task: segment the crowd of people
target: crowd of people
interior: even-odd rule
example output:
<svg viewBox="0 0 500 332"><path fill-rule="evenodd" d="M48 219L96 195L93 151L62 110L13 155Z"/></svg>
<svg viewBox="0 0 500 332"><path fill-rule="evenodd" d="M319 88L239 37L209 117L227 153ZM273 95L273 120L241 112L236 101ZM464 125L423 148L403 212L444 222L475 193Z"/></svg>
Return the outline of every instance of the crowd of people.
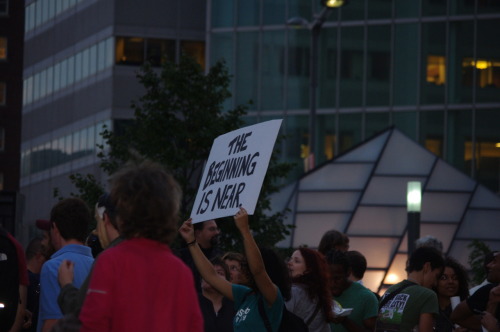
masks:
<svg viewBox="0 0 500 332"><path fill-rule="evenodd" d="M0 305L0 331L179 331L211 332L248 331L254 332L293 331L327 332L332 331L442 331L446 332L481 331L500 332L500 253L491 251L483 260L487 278L480 286L469 290L467 270L454 259L445 255L440 241L432 237L420 238L406 265L407 278L385 289L381 296L364 287L363 280L368 264L363 254L349 248L349 238L339 231L331 230L322 235L317 249L299 247L286 260L271 249L259 247L253 236L247 211L242 206L233 217L243 244L244 252L224 252L218 245L219 229L215 220L194 223L189 218L178 229L178 218L182 193L175 179L158 164L148 161L128 164L110 178L110 194L104 194L96 204L94 217L85 202L78 198L63 199L52 207L49 220L37 220L37 226L43 234L29 242L25 252L17 241L0 227L0 279L15 283L15 288L1 284L0 304L8 290L17 297L14 304L7 302L4 308ZM94 234L99 250L89 243L88 230L93 217L97 222ZM170 246L177 233L184 239L184 247L174 251ZM16 260L15 271L9 275L5 273L12 262L12 257ZM4 321L8 313L12 318Z"/></svg>

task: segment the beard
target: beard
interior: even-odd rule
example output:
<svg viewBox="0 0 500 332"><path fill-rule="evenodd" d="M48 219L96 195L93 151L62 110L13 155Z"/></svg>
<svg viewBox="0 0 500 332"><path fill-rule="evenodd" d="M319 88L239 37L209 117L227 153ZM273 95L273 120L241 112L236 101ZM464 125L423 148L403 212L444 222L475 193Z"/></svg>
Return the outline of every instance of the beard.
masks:
<svg viewBox="0 0 500 332"><path fill-rule="evenodd" d="M220 239L219 235L216 235L210 239L210 243L211 247L215 247L219 245Z"/></svg>

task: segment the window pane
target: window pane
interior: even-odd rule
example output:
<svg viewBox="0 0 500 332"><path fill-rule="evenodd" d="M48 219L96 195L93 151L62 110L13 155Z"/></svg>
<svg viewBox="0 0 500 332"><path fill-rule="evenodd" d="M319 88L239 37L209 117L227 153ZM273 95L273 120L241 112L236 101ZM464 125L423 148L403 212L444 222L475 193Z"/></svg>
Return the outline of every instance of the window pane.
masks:
<svg viewBox="0 0 500 332"><path fill-rule="evenodd" d="M418 24L397 24L395 27L395 40L394 44L398 46L394 50L394 67L398 69L394 71L393 92L393 103L396 105L417 105L417 87L419 74L417 70L418 66L418 43L414 42L418 39Z"/></svg>
<svg viewBox="0 0 500 332"><path fill-rule="evenodd" d="M432 152L439 157L443 157L443 145L444 139L443 135L444 129L444 111L439 111L423 111L419 112L420 120L420 125L419 126L420 130L420 134L419 136L421 145L425 146L428 150Z"/></svg>
<svg viewBox="0 0 500 332"><path fill-rule="evenodd" d="M43 70L40 74L40 98L42 98L46 95L47 91L47 70Z"/></svg>
<svg viewBox="0 0 500 332"><path fill-rule="evenodd" d="M309 31L302 29L296 29L294 30L290 30L288 36L289 40L288 41L289 46L288 51L288 61L287 72L288 76L287 85L287 108L292 109L309 108L309 79L310 39L311 37Z"/></svg>
<svg viewBox="0 0 500 332"><path fill-rule="evenodd" d="M79 53L75 55L75 66L74 64L75 72L74 81L77 82L81 80L82 78L82 68L83 64L82 59L82 52Z"/></svg>
<svg viewBox="0 0 500 332"><path fill-rule="evenodd" d="M424 23L422 29L423 46L422 55L422 66L425 75L425 79L422 79L421 86L422 88L421 103L426 104L435 104L445 102L446 66L446 23Z"/></svg>
<svg viewBox="0 0 500 332"><path fill-rule="evenodd" d="M54 67L54 72L53 77L54 75L54 92L57 92L61 87L61 63L57 63Z"/></svg>
<svg viewBox="0 0 500 332"><path fill-rule="evenodd" d="M234 8L235 0L221 0L219 1L214 1L210 4L212 4L212 9L211 13L212 15L212 19L211 23L212 27L229 27L233 25L234 13Z"/></svg>
<svg viewBox="0 0 500 332"><path fill-rule="evenodd" d="M52 93L53 89L54 81L53 77L54 73L54 69L51 65L51 67L47 68L47 72L46 83L47 87L46 88L46 94L49 95Z"/></svg>
<svg viewBox="0 0 500 332"><path fill-rule="evenodd" d="M116 61L118 64L133 65L141 65L144 60L144 39L136 37L117 37L116 44Z"/></svg>
<svg viewBox="0 0 500 332"><path fill-rule="evenodd" d="M471 139L472 125L472 112L469 110L464 110L462 111L448 111L446 119L447 123L446 152L446 161L465 173L471 176L472 150Z"/></svg>
<svg viewBox="0 0 500 332"><path fill-rule="evenodd" d="M234 63L233 54L233 42L232 33L216 33L212 35L211 59L215 64L215 61L223 60L225 61L230 74L233 74ZM232 108L233 97L225 99L223 107L226 109ZM231 92L234 93L234 82L231 82Z"/></svg>
<svg viewBox="0 0 500 332"><path fill-rule="evenodd" d="M476 154L478 159L476 163L477 167L477 180L483 184L495 193L500 192L500 133L498 129L498 125L500 122L500 114L499 109L489 109L485 110L476 110L476 132L480 132L482 134L476 138Z"/></svg>
<svg viewBox="0 0 500 332"><path fill-rule="evenodd" d="M237 4L238 8L238 12L237 25L242 26L254 26L259 24L259 7L260 1L255 1L239 0Z"/></svg>
<svg viewBox="0 0 500 332"><path fill-rule="evenodd" d="M477 47L477 58L475 63L476 73L476 82L475 86L476 90L476 102L496 102L500 101L500 46L496 43L491 41L496 40L497 32L500 27L500 21L496 19L494 20L479 20L477 24L477 39L476 43Z"/></svg>
<svg viewBox="0 0 500 332"><path fill-rule="evenodd" d="M113 66L114 62L114 52L113 54L114 46L114 40L112 36L105 41L106 45L106 67L110 67Z"/></svg>
<svg viewBox="0 0 500 332"><path fill-rule="evenodd" d="M451 21L449 24L449 44L452 45L449 53L447 85L448 91L448 103L468 103L472 102L473 73L474 67L465 59L472 59L474 52L472 45L474 45L473 37L474 25L472 21Z"/></svg>
<svg viewBox="0 0 500 332"><path fill-rule="evenodd" d="M238 34L237 63L244 63L246 66L237 66L237 71L234 79L237 87L236 96L236 104L247 104L250 100L254 103L248 106L251 109L255 109L258 101L257 98L258 68L258 63L259 58L258 54L257 37L258 37L257 32L243 32Z"/></svg>
<svg viewBox="0 0 500 332"><path fill-rule="evenodd" d="M198 64L204 69L205 67L205 43L200 41L181 41L181 52L195 59ZM173 40L169 47L170 51L170 57L167 57L167 60L174 59L175 55L175 45Z"/></svg>
<svg viewBox="0 0 500 332"><path fill-rule="evenodd" d="M262 109L275 110L283 108L284 104L283 100L284 84L284 48L285 36L284 31L268 31L263 34L262 58L267 60L262 62L261 74L262 72L261 89L260 93L262 100L261 99Z"/></svg>
<svg viewBox="0 0 500 332"><path fill-rule="evenodd" d="M289 18L286 15L286 7L285 0L268 0L262 2L263 8L263 24L266 25L279 24L283 24Z"/></svg>
<svg viewBox="0 0 500 332"><path fill-rule="evenodd" d="M361 106L363 102L362 90L363 84L364 58L363 52L364 34L363 27L348 27L341 30L341 58L340 73L341 79L339 88L340 90L340 103L341 107Z"/></svg>
<svg viewBox="0 0 500 332"><path fill-rule="evenodd" d="M366 98L366 104L369 106L381 106L390 104L390 75L391 71L390 67L391 59L391 26L368 26L367 47L367 69Z"/></svg>
<svg viewBox="0 0 500 332"><path fill-rule="evenodd" d="M355 114L339 114L339 154L353 147L357 143L361 142L361 134L362 114L359 113Z"/></svg>
<svg viewBox="0 0 500 332"><path fill-rule="evenodd" d="M94 45L90 48L89 53L89 75L92 75L96 73L97 69L97 45Z"/></svg>
<svg viewBox="0 0 500 332"><path fill-rule="evenodd" d="M106 66L106 48L105 41L102 41L98 44L97 49L97 71L99 71L103 70Z"/></svg>
<svg viewBox="0 0 500 332"><path fill-rule="evenodd" d="M81 78L83 79L89 76L90 72L90 51L89 49L85 49L82 53L82 76Z"/></svg>
<svg viewBox="0 0 500 332"><path fill-rule="evenodd" d="M318 107L336 107L337 65L338 58L337 54L338 50L337 43L337 28L325 28L320 35L318 79L319 84L318 89Z"/></svg>

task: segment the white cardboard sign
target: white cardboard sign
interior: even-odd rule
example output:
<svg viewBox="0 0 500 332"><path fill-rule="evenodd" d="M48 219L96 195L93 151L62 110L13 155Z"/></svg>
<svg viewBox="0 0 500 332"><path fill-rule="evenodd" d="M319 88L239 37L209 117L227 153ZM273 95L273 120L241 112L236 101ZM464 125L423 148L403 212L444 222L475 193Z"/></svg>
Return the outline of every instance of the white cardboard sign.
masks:
<svg viewBox="0 0 500 332"><path fill-rule="evenodd" d="M234 215L238 211L240 206L244 207L251 216L254 212L262 185L282 121L281 120L273 120L242 128L217 137L214 141L203 175L191 214L193 223Z"/></svg>

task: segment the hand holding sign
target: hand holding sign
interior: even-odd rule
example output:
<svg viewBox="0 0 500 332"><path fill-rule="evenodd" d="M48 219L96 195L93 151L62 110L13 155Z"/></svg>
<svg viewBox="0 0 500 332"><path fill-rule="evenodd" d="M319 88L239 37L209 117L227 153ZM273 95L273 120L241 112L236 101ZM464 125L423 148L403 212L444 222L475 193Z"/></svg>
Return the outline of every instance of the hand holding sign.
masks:
<svg viewBox="0 0 500 332"><path fill-rule="evenodd" d="M240 207L240 209L236 214L234 217L235 223L240 232L242 233L249 230L249 226L248 215L247 211L242 207Z"/></svg>
<svg viewBox="0 0 500 332"><path fill-rule="evenodd" d="M272 153L282 120L273 120L236 130L220 136L215 139L205 168L200 187L195 200L191 214L192 222L195 223L207 220L234 215L240 206L246 206L249 214L253 214Z"/></svg>

